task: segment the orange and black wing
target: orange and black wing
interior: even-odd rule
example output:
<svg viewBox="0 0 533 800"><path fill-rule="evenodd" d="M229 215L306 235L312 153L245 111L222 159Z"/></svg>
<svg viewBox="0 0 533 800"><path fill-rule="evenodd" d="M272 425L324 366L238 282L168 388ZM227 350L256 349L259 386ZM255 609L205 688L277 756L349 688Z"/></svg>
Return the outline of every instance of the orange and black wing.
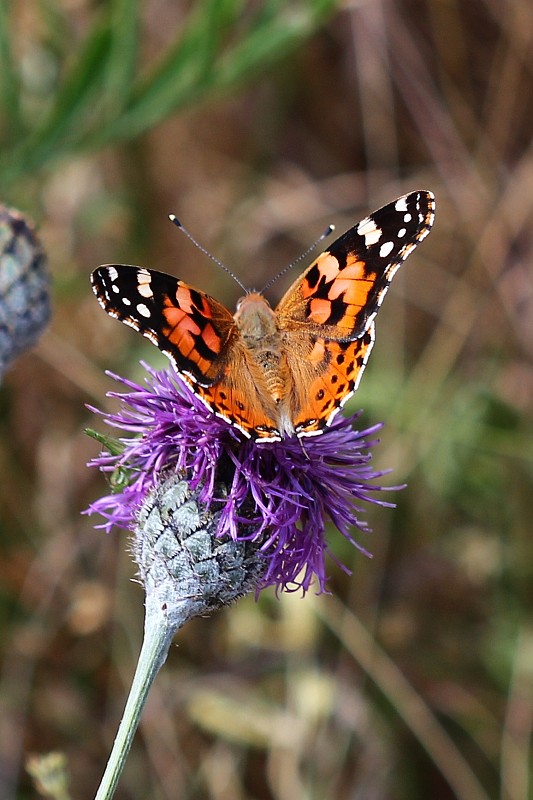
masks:
<svg viewBox="0 0 533 800"><path fill-rule="evenodd" d="M170 275L152 270L126 265L104 265L95 270L91 276L92 287L98 300L107 313L132 327L150 340L171 359L180 373L191 382L204 386L210 386L217 382L223 371L232 342L238 335L232 316L221 303Z"/></svg>
<svg viewBox="0 0 533 800"><path fill-rule="evenodd" d="M434 221L435 200L432 192L420 190L403 196L374 212L345 233L314 261L310 266L291 286L276 308L282 328L288 331L305 329L326 339L341 341L352 341L362 335L373 321L396 271L415 248L428 234Z"/></svg>

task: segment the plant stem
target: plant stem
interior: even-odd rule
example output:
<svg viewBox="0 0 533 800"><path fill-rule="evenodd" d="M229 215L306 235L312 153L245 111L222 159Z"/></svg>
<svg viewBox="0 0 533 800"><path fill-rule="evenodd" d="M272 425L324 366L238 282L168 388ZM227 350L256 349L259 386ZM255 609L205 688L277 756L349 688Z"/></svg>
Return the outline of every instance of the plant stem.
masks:
<svg viewBox="0 0 533 800"><path fill-rule="evenodd" d="M126 705L106 768L94 800L111 800L115 791L140 720L141 715L151 687L159 670L166 660L172 639L180 624L170 623L165 611L157 601L150 603L150 599L147 595L146 617L143 642L137 666ZM184 615L183 623L188 615Z"/></svg>

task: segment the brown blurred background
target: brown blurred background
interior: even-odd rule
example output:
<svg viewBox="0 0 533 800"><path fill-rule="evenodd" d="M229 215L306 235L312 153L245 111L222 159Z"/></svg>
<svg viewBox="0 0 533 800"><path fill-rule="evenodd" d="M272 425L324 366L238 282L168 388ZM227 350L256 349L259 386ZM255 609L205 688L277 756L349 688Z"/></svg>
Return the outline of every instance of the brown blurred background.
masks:
<svg viewBox="0 0 533 800"><path fill-rule="evenodd" d="M1 636L0 795L3 800L38 796L23 766L28 753L65 752L75 800L94 796L123 707L141 640L143 602L123 531L106 536L80 511L107 489L102 476L85 465L99 450L83 428L100 425L84 404L109 408L107 368L138 379L140 358L160 367L166 362L153 346L103 313L89 289L89 273L101 262L135 263L172 272L233 307L241 291L167 222L171 211L249 287L261 286L333 222L339 233L377 207L414 188L430 188L438 198L435 229L398 275L377 320L377 344L351 409L365 408L364 424L385 421L374 464L393 470L389 483L407 483L395 511L370 508L372 560L367 560L332 532L332 549L354 571L350 578L330 563L332 596L246 598L214 618L197 620L180 633L152 694L116 798L247 800L528 799L531 777L530 744L533 714L532 547L532 418L533 6L528 0L364 0L342 3L116 2L60 1L47 5L0 2L0 61L10 44L12 67L19 76L19 113L0 121L0 199L30 214L37 222L53 280L53 320L38 346L11 366L0 391L0 592ZM223 8L237 15L225 29L221 49L250 40L224 85L224 64L191 84L191 91L162 114L166 87L134 117L125 99L129 77L143 76L175 47L177 82L190 66L179 39ZM103 80L96 32L107 20L117 49ZM94 64L70 94L58 91L75 69L92 35ZM133 47L127 31L139 45L133 63L120 72L122 48ZM292 41L275 45L306 13L310 20ZM294 277L293 273L268 290L274 304ZM4 108L11 108L16 95L4 81ZM260 36L259 21L270 14L275 23ZM83 111L69 114L84 97L91 100ZM204 41L200 35L188 48L195 55ZM92 96L86 90L93 75L100 76ZM120 19L137 21L134 33Z"/></svg>

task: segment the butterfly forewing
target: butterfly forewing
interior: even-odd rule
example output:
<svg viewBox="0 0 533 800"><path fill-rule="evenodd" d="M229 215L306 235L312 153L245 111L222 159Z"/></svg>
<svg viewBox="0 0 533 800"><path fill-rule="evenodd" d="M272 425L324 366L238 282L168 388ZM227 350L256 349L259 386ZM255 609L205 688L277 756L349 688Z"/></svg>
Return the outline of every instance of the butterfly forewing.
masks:
<svg viewBox="0 0 533 800"><path fill-rule="evenodd" d="M213 298L164 273L126 265L104 265L94 271L91 278L94 291L102 307L111 315L137 330L149 339L174 362L179 372L204 386L212 385L220 378L230 341L237 335L233 318L224 306Z"/></svg>
<svg viewBox="0 0 533 800"><path fill-rule="evenodd" d="M429 191L417 191L401 197L371 214L341 236L295 281L279 304L276 310L286 330L309 326L310 330L321 331L322 335L333 340L352 340L362 335L374 318L396 271L411 252L428 234L434 219L434 196Z"/></svg>

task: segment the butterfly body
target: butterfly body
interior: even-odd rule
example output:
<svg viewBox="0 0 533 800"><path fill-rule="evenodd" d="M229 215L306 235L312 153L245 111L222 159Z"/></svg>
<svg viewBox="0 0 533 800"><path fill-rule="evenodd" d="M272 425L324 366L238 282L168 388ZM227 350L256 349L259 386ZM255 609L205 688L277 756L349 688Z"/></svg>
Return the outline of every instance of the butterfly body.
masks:
<svg viewBox="0 0 533 800"><path fill-rule="evenodd" d="M255 374L256 384L263 383L263 394L268 394L275 406L282 406L290 393L291 383L286 354L286 349L282 331L280 331L276 315L266 300L261 294L254 292L244 297L238 302L234 320L244 346L244 351L249 357L249 367Z"/></svg>
<svg viewBox="0 0 533 800"><path fill-rule="evenodd" d="M234 316L214 298L165 273L123 265L105 265L91 275L95 294L106 311L148 337L172 360L181 376L210 410L233 424L248 436L265 443L291 436L310 436L322 433L357 387L374 342L374 318L396 270L429 231L434 217L434 198L430 192L420 191L405 196L371 214L339 238L297 278L274 310L260 292L250 292L239 301Z"/></svg>

